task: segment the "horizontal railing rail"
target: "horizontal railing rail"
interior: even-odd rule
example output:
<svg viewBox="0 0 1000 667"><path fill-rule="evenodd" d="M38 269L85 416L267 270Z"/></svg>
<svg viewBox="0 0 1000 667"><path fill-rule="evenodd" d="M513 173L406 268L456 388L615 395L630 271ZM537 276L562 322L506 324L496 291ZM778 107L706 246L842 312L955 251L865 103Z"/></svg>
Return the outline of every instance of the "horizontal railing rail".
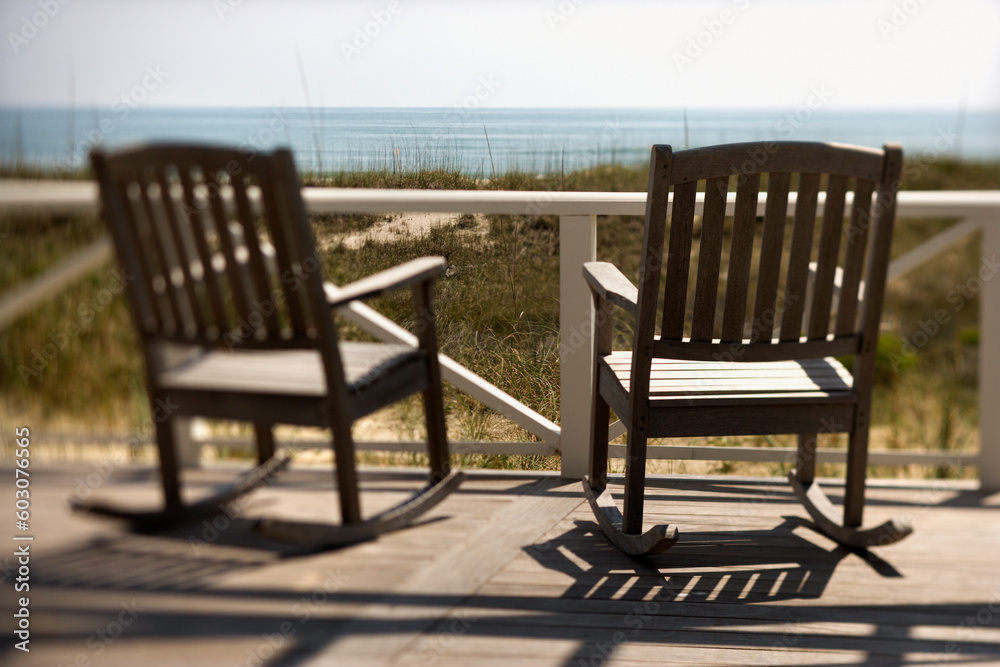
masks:
<svg viewBox="0 0 1000 667"><path fill-rule="evenodd" d="M588 454L592 347L594 314L590 294L581 274L581 265L596 256L596 220L598 215L643 216L645 209L646 193L514 191L458 191L304 188L303 194L310 213L390 213L413 212L555 215L560 217L560 354L561 372L560 425L554 423L449 358L443 357L443 375L449 382L514 421L541 440L537 443L461 442L463 451L491 453L561 454L563 475L577 478L585 473ZM871 463L950 465L977 464L983 489L1000 489L1000 419L995 390L1000 373L1000 281L990 282L989 277L981 278L979 378L980 446L978 453L931 452L872 452ZM1000 190L984 191L902 191L897 199L899 218L953 218L957 223L893 261L889 268L890 279L899 277L972 233L982 232L981 253L992 262L1000 251ZM85 182L0 180L0 214L96 215L98 209L96 184ZM112 250L103 237L48 272L0 295L0 328L108 260ZM787 461L792 450L785 448L668 446L651 448L650 456L677 459ZM354 305L345 315L376 337L389 341L408 340L409 332L366 306ZM360 447L411 450L414 443L368 442ZM827 449L820 460L838 461L843 453ZM611 456L622 456L621 447L612 446ZM620 426L611 430L613 437L623 432ZM727 206L734 206L733 193Z"/></svg>

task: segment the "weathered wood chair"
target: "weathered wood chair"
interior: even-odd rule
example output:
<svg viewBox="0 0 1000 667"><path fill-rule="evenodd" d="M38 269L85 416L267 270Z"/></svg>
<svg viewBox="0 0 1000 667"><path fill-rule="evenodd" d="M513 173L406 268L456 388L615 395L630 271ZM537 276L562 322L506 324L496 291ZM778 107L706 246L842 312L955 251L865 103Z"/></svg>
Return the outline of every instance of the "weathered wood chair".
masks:
<svg viewBox="0 0 1000 667"><path fill-rule="evenodd" d="M218 510L220 505L255 487L285 464L275 456L274 425L292 424L330 428L332 433L342 524L302 527L294 522L268 521L265 532L279 538L319 545L358 541L407 524L449 493L460 482L460 473L450 472L432 300L435 279L447 268L443 258L422 257L340 288L325 283L290 151L282 149L267 154L196 145L152 145L109 154L97 149L91 155L106 218L127 280L127 291L146 365L148 393L153 410L164 497L163 510L137 513L107 505L82 505L79 509L128 519L138 526L155 529ZM351 428L354 420L416 392L423 392L431 475L427 488L405 504L362 520ZM174 420L182 415L253 422L259 466L223 492L193 504L181 499ZM419 347L339 342L332 311L353 301L411 286Z"/></svg>
<svg viewBox="0 0 1000 667"><path fill-rule="evenodd" d="M820 143L764 142L718 146L673 153L669 145L653 146L638 289L610 263L588 262L583 271L594 295L597 318L590 472L583 485L598 521L611 541L628 554L655 553L668 549L678 538L674 526L658 525L643 533L644 480L648 438L798 433L796 468L788 475L793 489L821 531L839 543L859 547L887 544L903 538L913 529L901 520L862 529L869 426L875 358L902 157L898 145L879 150ZM849 432L846 486L842 521L814 478L817 434ZM607 488L609 405L628 428L623 511L619 511ZM635 317L632 351L612 351L612 328L615 306ZM700 225L694 211L697 197L705 197ZM834 357L853 355L852 373ZM727 206L727 193L735 179L735 207ZM760 196L762 177L766 172L766 199ZM790 221L790 242L784 239ZM789 198L794 183L798 194Z"/></svg>

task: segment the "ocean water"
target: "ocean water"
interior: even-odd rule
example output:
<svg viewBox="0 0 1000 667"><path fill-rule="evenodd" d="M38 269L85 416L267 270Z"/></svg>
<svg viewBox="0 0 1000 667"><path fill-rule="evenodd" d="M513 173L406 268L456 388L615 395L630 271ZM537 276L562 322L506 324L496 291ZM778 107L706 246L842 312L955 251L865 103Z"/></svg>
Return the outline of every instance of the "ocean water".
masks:
<svg viewBox="0 0 1000 667"><path fill-rule="evenodd" d="M72 169L84 165L92 145L112 147L140 141L191 140L230 144L257 150L283 145L292 148L301 169L315 171L370 169L411 170L443 167L483 176L515 169L538 174L566 172L599 164L645 164L652 143L669 143L676 149L732 142L771 139L833 141L877 147L889 141L902 143L906 156L931 160L943 155L967 159L1000 160L1000 111L937 112L929 111L834 111L804 107L783 110L637 109L295 108L130 108L119 102L105 109L0 108L0 163Z"/></svg>

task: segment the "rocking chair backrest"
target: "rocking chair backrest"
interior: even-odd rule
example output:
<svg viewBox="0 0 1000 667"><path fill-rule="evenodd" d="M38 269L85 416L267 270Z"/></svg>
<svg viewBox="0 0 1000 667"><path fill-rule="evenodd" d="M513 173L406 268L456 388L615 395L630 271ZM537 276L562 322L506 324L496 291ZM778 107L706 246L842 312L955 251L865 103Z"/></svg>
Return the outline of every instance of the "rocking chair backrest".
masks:
<svg viewBox="0 0 1000 667"><path fill-rule="evenodd" d="M876 150L830 144L795 142L757 142L674 152L666 145L653 146L639 286L639 313L633 349L650 351L635 357L663 357L698 360L759 361L857 354L874 349L883 298L902 157L899 146ZM695 214L696 200L705 197L700 221ZM735 205L726 203L731 187L735 187ZM662 301L659 296L664 264L666 277ZM763 176L766 180L766 204L761 196ZM807 299L807 286L811 280L812 299Z"/></svg>
<svg viewBox="0 0 1000 667"><path fill-rule="evenodd" d="M141 147L108 155L96 149L91 158L117 253L127 275L127 289L137 326L145 347L164 342L200 347L256 348L305 348L322 350L328 379L337 378L332 385L342 384L342 370L336 346L336 335L324 296L322 270L306 215L291 153L284 148L269 154L244 152L225 148L168 144Z"/></svg>

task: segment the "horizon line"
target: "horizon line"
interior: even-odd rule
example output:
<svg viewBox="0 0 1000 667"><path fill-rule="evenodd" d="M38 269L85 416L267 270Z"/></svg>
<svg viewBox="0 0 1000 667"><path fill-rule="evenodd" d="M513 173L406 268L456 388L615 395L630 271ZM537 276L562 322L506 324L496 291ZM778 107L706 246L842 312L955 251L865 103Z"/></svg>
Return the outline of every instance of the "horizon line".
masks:
<svg viewBox="0 0 1000 667"><path fill-rule="evenodd" d="M514 110L519 111L648 111L747 111L751 112L782 111L791 108L783 106L753 106L749 107L725 106L572 106L508 106L465 108L460 105L444 106L422 106L334 105L315 106L311 105L216 104L145 104L132 110L225 109L358 109L415 110L448 110L461 109L467 113ZM949 113L967 112L986 113L1000 113L1000 107L978 106L961 107L929 106L925 107L876 105L871 107L859 106L834 107L816 111L840 113L847 112L926 113L930 112ZM105 108L104 104L67 104L36 102L12 103L0 101L0 110L37 109L75 109L91 111Z"/></svg>

